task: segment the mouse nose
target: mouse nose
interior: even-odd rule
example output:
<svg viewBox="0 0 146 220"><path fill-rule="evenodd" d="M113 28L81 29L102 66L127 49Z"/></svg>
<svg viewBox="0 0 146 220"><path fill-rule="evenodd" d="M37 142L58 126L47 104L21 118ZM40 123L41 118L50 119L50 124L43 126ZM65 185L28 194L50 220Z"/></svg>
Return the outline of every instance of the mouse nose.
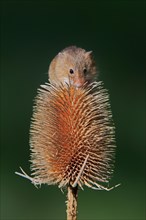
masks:
<svg viewBox="0 0 146 220"><path fill-rule="evenodd" d="M85 81L86 80L82 77L83 78L78 78L74 80L74 86L80 88L78 87L82 87L84 85Z"/></svg>

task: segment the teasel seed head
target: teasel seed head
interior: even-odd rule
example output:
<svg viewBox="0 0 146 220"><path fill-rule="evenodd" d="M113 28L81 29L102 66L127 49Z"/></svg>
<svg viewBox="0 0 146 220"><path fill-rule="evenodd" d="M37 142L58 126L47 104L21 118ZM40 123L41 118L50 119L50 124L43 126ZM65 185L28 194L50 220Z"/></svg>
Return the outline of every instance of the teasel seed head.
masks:
<svg viewBox="0 0 146 220"><path fill-rule="evenodd" d="M57 87L47 83L38 90L38 94L36 98L34 108L30 132L31 160L31 164L32 174L35 181L41 184L44 183L49 185L52 184L58 184L60 188L70 185L74 187L78 184L81 188L85 185L94 189L104 189L105 186L109 181L113 172L113 168L115 151L115 131L110 108L108 92L103 87L103 82L95 82L81 88L76 88L72 86L68 85L67 86L61 85Z"/></svg>

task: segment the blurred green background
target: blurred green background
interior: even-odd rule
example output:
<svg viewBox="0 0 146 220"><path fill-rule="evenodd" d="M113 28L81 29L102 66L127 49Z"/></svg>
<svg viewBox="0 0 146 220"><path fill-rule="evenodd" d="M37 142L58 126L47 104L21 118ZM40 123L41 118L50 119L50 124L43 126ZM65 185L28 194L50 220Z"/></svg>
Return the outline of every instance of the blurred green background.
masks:
<svg viewBox="0 0 146 220"><path fill-rule="evenodd" d="M141 220L146 218L145 215L145 139L145 74L144 61L145 21L144 17L145 9L145 1L62 1L2 1L0 10L1 18L1 102L1 191L0 215L2 220L62 220L66 218L66 209L65 205L66 193L62 193L57 186L43 186L38 190L27 180L15 175L14 172L19 170L19 165L30 175L30 169L29 132L30 120L32 113L33 102L38 86L47 82L47 72L49 64L53 57L61 50L70 45L76 45L85 49L94 51L94 55L100 70L100 75L99 79L104 81L106 87L109 91L113 115L116 126L116 135L117 143L115 172L110 185L122 183L121 186L109 192L92 190L86 187L84 191L79 191L78 210L78 220Z"/></svg>

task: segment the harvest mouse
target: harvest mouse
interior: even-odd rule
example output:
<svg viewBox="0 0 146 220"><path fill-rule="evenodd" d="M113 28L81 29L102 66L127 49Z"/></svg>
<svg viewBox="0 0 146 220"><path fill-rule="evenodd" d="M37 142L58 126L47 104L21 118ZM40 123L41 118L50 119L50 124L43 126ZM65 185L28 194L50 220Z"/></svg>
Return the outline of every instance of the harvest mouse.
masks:
<svg viewBox="0 0 146 220"><path fill-rule="evenodd" d="M95 61L93 58L92 51L87 51L81 48L79 48L75 46L71 46L66 48L57 54L57 55L52 61L49 67L48 76L49 74L49 80L51 84L59 85L60 84L65 84L72 85L78 88L84 86L82 85L90 83L94 81L95 81L95 77L97 72Z"/></svg>

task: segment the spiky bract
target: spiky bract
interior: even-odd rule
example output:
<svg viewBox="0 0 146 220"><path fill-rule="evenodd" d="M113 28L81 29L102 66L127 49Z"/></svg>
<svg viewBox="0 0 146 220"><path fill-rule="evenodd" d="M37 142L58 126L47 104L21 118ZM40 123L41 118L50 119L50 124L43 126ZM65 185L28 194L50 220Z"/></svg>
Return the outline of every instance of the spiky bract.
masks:
<svg viewBox="0 0 146 220"><path fill-rule="evenodd" d="M115 147L114 134L114 128L112 120L112 115L110 109L108 93L103 87L102 82L95 82L82 88L75 88L71 86L65 86L55 87L49 84L42 85L36 98L32 120L30 134L30 138L32 170L35 180L40 183L53 184L58 184L60 188L69 184L74 187L78 184L81 188L84 184L93 188L95 187L101 189L102 183L108 183L109 180L113 171L113 163Z"/></svg>

